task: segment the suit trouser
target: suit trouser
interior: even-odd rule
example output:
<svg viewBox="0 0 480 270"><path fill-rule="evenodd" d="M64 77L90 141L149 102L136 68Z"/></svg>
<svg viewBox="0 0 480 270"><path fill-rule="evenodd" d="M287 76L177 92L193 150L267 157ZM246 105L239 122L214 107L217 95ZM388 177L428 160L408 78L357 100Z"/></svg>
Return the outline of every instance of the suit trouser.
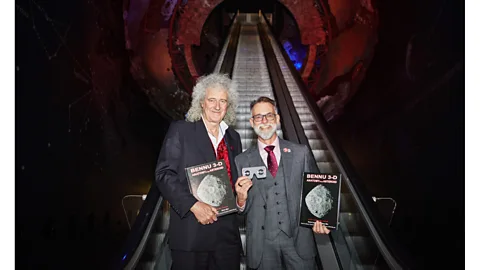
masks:
<svg viewBox="0 0 480 270"><path fill-rule="evenodd" d="M297 252L294 243L294 239L289 237L282 231L273 240L265 239L262 259L258 270L269 270L280 269L295 270L299 269L304 270L312 270L316 268L315 258L314 257L308 260L305 260L300 257Z"/></svg>
<svg viewBox="0 0 480 270"><path fill-rule="evenodd" d="M240 270L240 256L241 248L238 244L234 246L228 246L214 251L202 252L193 252L177 250L171 250L172 262L172 270Z"/></svg>

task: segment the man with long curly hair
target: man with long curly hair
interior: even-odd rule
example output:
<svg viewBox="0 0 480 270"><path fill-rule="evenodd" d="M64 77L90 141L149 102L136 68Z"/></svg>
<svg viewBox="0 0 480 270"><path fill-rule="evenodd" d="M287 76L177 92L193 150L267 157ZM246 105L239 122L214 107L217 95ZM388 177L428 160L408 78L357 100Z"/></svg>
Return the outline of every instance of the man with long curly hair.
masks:
<svg viewBox="0 0 480 270"><path fill-rule="evenodd" d="M229 127L235 123L235 112L237 105L238 94L232 80L225 75L219 74L211 74L204 77L199 78L193 90L191 106L187 114L186 121L177 121L172 123L165 138L158 160L156 170L156 183L162 195L171 204L169 232L171 253L173 262L172 269L186 270L191 269L239 269L240 261L241 243L236 214L232 214L218 217L216 208L199 201L190 193L184 168L217 160L224 158L233 190L238 174L234 161L235 157L242 152L240 136L233 128Z"/></svg>

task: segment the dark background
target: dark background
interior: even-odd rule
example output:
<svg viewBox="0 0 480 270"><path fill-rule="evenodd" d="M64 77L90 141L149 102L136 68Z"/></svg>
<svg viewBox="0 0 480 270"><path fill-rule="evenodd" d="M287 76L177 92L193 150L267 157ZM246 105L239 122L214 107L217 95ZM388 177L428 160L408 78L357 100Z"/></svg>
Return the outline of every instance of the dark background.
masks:
<svg viewBox="0 0 480 270"><path fill-rule="evenodd" d="M457 1L440 1L406 1L393 3L379 2L380 18L379 40L374 58L358 93L346 109L345 115L332 125L332 129L373 196L394 198L398 205L392 220L392 227L397 239L407 247L417 261L419 268L463 268L464 234L464 163L464 132L465 128L464 115L465 86L464 81L464 4ZM405 48L413 33L417 35L412 52L415 60L413 64L416 74L414 82L405 75Z"/></svg>
<svg viewBox="0 0 480 270"><path fill-rule="evenodd" d="M169 122L157 114L129 74L129 58L125 50L122 34L114 25L119 24L123 28L121 7L122 1L53 1L47 2L17 1L16 24L16 140L16 202L15 206L16 246L16 261L18 269L106 269L118 254L128 232L126 221L121 202L122 197L128 194L146 194L151 184L157 155ZM92 80L93 76L102 71L111 71L113 76ZM100 39L94 35L104 35Z"/></svg>
<svg viewBox="0 0 480 270"><path fill-rule="evenodd" d="M156 157L170 120L159 115L149 104L149 100L132 78L129 71L129 56L124 47L122 8L123 2L118 0L86 1L23 1L16 1L15 23L16 107L15 208L16 266L21 269L104 269L120 256L119 252L128 231L121 203L122 197L128 194L146 194L152 182ZM331 125L331 130L349 157L373 196L394 197L398 205L391 225L399 241L412 252L419 268L461 268L464 257L451 251L464 251L464 4L459 1L412 1L379 1L380 27L376 53L358 93L345 109L345 114ZM414 81L405 74L405 49L413 33L418 35L413 51L418 61L414 63L416 77ZM241 1L247 7L256 1Z"/></svg>

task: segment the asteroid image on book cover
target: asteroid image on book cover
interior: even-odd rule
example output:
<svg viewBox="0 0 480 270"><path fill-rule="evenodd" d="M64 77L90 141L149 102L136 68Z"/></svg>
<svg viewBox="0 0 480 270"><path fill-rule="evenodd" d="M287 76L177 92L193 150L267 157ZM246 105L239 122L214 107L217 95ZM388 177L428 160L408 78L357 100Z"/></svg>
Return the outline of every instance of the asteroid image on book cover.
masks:
<svg viewBox="0 0 480 270"><path fill-rule="evenodd" d="M305 203L307 207L311 214L318 218L322 218L332 209L334 201L332 196L329 190L322 185L318 185L309 192L305 197Z"/></svg>
<svg viewBox="0 0 480 270"><path fill-rule="evenodd" d="M221 179L213 175L206 175L202 180L197 189L197 195L200 200L215 207L219 207L224 200L227 193L227 187L221 180Z"/></svg>

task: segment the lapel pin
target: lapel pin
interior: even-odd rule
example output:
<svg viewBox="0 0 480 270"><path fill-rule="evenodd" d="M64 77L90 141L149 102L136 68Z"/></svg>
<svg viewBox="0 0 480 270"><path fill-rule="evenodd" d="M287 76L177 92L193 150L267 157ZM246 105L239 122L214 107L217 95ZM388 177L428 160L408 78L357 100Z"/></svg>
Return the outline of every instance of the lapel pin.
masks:
<svg viewBox="0 0 480 270"><path fill-rule="evenodd" d="M286 154L288 152L289 153L292 151L288 148L284 148L283 150Z"/></svg>

